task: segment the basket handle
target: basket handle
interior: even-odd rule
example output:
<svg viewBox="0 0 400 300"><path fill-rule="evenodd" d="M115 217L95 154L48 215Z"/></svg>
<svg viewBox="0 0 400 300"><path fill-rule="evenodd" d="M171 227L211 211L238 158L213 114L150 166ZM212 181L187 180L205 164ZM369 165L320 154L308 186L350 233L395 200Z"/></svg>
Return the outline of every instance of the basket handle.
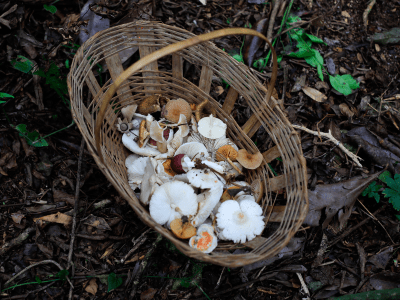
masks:
<svg viewBox="0 0 400 300"><path fill-rule="evenodd" d="M96 120L95 131L94 129L96 150L102 164L104 165L104 159L101 151L100 134L100 128L105 116L106 109L119 86L130 76L147 65L167 55L207 41L229 35L251 35L256 36L265 41L269 46L272 51L273 57L273 69L271 79L267 93L266 102L269 102L277 77L277 56L275 50L268 39L262 34L254 30L245 28L228 28L226 29L218 30L197 36L169 45L150 54L142 58L121 73L103 96L103 100Z"/></svg>

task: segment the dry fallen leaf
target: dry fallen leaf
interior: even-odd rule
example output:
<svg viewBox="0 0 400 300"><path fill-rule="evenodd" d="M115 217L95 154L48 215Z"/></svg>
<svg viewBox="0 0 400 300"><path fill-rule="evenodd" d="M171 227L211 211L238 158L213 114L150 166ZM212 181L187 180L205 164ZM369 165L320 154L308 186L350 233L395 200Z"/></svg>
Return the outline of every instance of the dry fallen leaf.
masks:
<svg viewBox="0 0 400 300"><path fill-rule="evenodd" d="M224 91L223 87L222 86L218 86L215 88L215 92L219 95L221 95Z"/></svg>
<svg viewBox="0 0 400 300"><path fill-rule="evenodd" d="M87 225L103 230L111 230L110 226L108 224L103 218L92 215L88 216L84 222L85 225Z"/></svg>
<svg viewBox="0 0 400 300"><path fill-rule="evenodd" d="M315 89L310 87L303 87L302 89L306 95L313 99L315 101L320 102L324 102L327 100L327 96L326 96L322 93Z"/></svg>
<svg viewBox="0 0 400 300"><path fill-rule="evenodd" d="M22 220L25 216L23 214L19 213L12 213L11 216L14 222L18 224L20 224Z"/></svg>
<svg viewBox="0 0 400 300"><path fill-rule="evenodd" d="M92 278L89 282L85 288L86 292L91 293L89 294L95 295L97 292L98 286L96 282L96 278Z"/></svg>
<svg viewBox="0 0 400 300"><path fill-rule="evenodd" d="M354 114L346 103L341 103L339 106L339 108L342 114L348 117L349 117L349 118L354 116Z"/></svg>
<svg viewBox="0 0 400 300"><path fill-rule="evenodd" d="M34 220L35 222L38 220L46 221L51 222L63 224L63 225L68 226L72 221L72 217L69 216L65 214L58 212L59 213L55 214L44 216L40 218L35 218Z"/></svg>

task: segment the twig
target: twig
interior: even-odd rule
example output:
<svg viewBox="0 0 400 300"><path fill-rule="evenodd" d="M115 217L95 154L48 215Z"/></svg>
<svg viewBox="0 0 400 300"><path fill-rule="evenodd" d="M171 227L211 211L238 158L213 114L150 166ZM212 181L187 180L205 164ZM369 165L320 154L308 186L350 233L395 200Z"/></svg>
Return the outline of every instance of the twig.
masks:
<svg viewBox="0 0 400 300"><path fill-rule="evenodd" d="M23 231L19 236L7 243L6 243L1 247L0 252L0 256L4 254L12 248L19 245L28 238L30 233L36 230L35 229L34 227L29 227Z"/></svg>
<svg viewBox="0 0 400 300"><path fill-rule="evenodd" d="M350 228L347 230L342 234L331 242L329 243L328 247L330 247L334 245L341 240L351 233L371 220L371 218L367 218L365 219L356 225L351 228ZM384 204L384 205L373 213L374 216L378 214L382 211L387 207L387 204Z"/></svg>
<svg viewBox="0 0 400 300"><path fill-rule="evenodd" d="M130 255L140 247L147 239L147 234L151 229L152 228L148 228L147 230L140 235L140 237L135 240L131 241L133 242L133 248L126 254L124 258L121 259L121 263L124 263Z"/></svg>
<svg viewBox="0 0 400 300"><path fill-rule="evenodd" d="M368 16L369 14L376 2L376 0L371 0L364 12L363 15L363 22L365 27L367 27L368 23Z"/></svg>
<svg viewBox="0 0 400 300"><path fill-rule="evenodd" d="M39 265L44 264L51 263L57 266L60 270L60 271L64 269L56 262L52 260L45 260L40 262L39 262L31 265L22 270L7 281L4 285L6 287L15 279L30 269ZM68 277L66 278L70 285L72 286L72 284Z"/></svg>
<svg viewBox="0 0 400 300"><path fill-rule="evenodd" d="M133 285L132 283L132 288L131 292L129 296L129 299L133 299L135 297L137 290L139 282L140 277L147 265L149 259L155 250L158 244L162 239L162 238L161 234L158 234L157 238L153 243L151 247L146 254L140 265L139 271L137 273L134 278Z"/></svg>
<svg viewBox="0 0 400 300"><path fill-rule="evenodd" d="M386 229L380 221L369 211L361 201L357 199L358 201L368 213L375 221L377 221L384 230L388 236L392 243L392 244L396 244L395 243L388 232L387 231Z"/></svg>
<svg viewBox="0 0 400 300"><path fill-rule="evenodd" d="M275 3L270 17L268 29L267 34L267 39L270 41L272 41L272 35L275 21L277 13L281 4L281 0L275 0ZM266 44L264 50L265 52L268 48L268 44Z"/></svg>
<svg viewBox="0 0 400 300"><path fill-rule="evenodd" d="M320 247L317 253L317 257L316 258L312 264L312 268L314 268L318 267L322 263L324 255L326 252L326 251L328 244L328 239L326 234L324 232L322 238L320 245Z"/></svg>
<svg viewBox="0 0 400 300"><path fill-rule="evenodd" d="M71 233L71 237L69 249L68 259L67 270L72 264L72 257L74 246L75 239L76 223L76 219L79 207L79 199L80 187L81 171L82 159L84 150L85 142L84 138L82 137L79 154L78 165L77 176L75 194L74 204L73 219ZM69 292L69 300L71 300L73 295L73 286L71 285ZM74 276L75 269L73 267L72 272L72 276Z"/></svg>
<svg viewBox="0 0 400 300"><path fill-rule="evenodd" d="M301 273L296 273L300 281L302 288L304 292L307 296L308 297L304 299L310 300L310 293L306 284L305 283Z"/></svg>
<svg viewBox="0 0 400 300"><path fill-rule="evenodd" d="M358 165L356 166L362 167L361 163L358 161L363 159L355 155L347 149L345 148L343 144L333 137L330 130L329 131L328 133L313 131L305 127L297 125L292 125L294 128L302 130L314 135L319 136L325 137L326 138L333 142L337 146L347 155Z"/></svg>

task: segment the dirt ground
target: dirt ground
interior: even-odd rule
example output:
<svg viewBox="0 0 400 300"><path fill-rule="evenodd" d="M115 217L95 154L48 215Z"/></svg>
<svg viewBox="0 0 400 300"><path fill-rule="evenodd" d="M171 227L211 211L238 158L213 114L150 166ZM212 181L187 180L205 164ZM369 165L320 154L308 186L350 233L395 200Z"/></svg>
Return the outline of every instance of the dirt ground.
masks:
<svg viewBox="0 0 400 300"><path fill-rule="evenodd" d="M399 299L400 260L400 177L398 163L400 159L400 77L400 1L390 0L372 1L314 0L236 1L208 0L205 6L200 1L122 0L102 0L92 6L87 14L80 16L85 4L83 0L70 1L23 0L0 2L0 208L1 231L0 268L1 299L307 299L375 299L377 291L382 290L379 299ZM111 27L139 20L156 21L181 28L197 35L224 28L247 27L257 30L275 40L275 50L281 58L273 95L292 124L296 124L307 166L310 207L312 212L288 245L275 257L242 268L229 268L205 263L185 256L168 240L144 225L99 169L83 142L81 132L72 121L66 79L80 41L79 32L91 31L86 25L94 20L95 12L100 26ZM239 35L214 40L215 45L239 60L243 59L261 83L267 85L273 72L270 60L262 66L268 53L263 44L253 44ZM240 127L244 126L253 113L244 98L239 96L231 113ZM251 137L262 154L276 145L262 126ZM214 75L209 94L222 104L230 88L222 79ZM202 69L187 62L184 66L184 77L198 85ZM269 163L274 172L283 175L284 163L276 155ZM309 63L310 56L298 54L301 44L324 61ZM272 191L278 205L285 205L285 187ZM251 248L238 244L226 249L232 253L248 253ZM279 223L270 222L260 238L266 238L279 227ZM123 66L128 66L140 58L137 51ZM333 140L319 138L317 132L330 133ZM164 60L159 70L170 70L170 61ZM110 77L100 69L100 82L106 82ZM347 79L339 87L331 81L342 77ZM71 248L71 234L75 226L75 237ZM37 143L39 133L46 141ZM303 30L300 39L298 28Z"/></svg>

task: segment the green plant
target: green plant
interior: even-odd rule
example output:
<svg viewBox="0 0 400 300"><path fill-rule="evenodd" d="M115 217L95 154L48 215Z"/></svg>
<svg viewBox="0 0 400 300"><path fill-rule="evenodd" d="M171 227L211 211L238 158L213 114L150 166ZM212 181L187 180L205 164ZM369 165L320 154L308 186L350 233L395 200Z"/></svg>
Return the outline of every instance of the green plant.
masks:
<svg viewBox="0 0 400 300"><path fill-rule="evenodd" d="M6 93L0 92L0 99L6 98L13 98L15 97ZM6 101L2 101L0 100L0 104L6 103Z"/></svg>
<svg viewBox="0 0 400 300"><path fill-rule="evenodd" d="M110 273L107 280L108 282L108 292L109 292L117 288L123 283L123 279L115 274L116 273Z"/></svg>
<svg viewBox="0 0 400 300"><path fill-rule="evenodd" d="M57 12L57 8L53 5L48 5L44 4L43 7L46 11L48 11L53 14L55 14Z"/></svg>
<svg viewBox="0 0 400 300"><path fill-rule="evenodd" d="M11 65L16 69L24 73L30 73L33 68L34 64L34 62L33 62L27 58L21 55L18 55L16 59L11 60Z"/></svg>
<svg viewBox="0 0 400 300"><path fill-rule="evenodd" d="M299 50L297 52L283 53L290 57L300 58L304 58L306 62L312 66L317 68L318 75L322 82L324 80L323 69L326 71L323 66L324 60L320 53L315 49L311 48L313 43L321 44L325 44L321 39L305 32L305 30L301 28L293 28L288 33L289 39L293 40L297 42L296 46ZM346 96L352 93L353 90L358 88L360 86L355 79L351 75L345 74L347 75L337 75L333 76L329 75L329 79L331 84L334 89ZM286 23L287 28L290 28L292 24L301 21L301 17L293 16L293 15L288 17L287 24Z"/></svg>
<svg viewBox="0 0 400 300"><path fill-rule="evenodd" d="M378 179L388 186L382 192L385 198L389 198L389 203L391 203L394 209L400 211L400 174L395 174L393 179L391 176L391 174L388 170L379 175ZM380 200L380 194L378 193L384 186L378 185L376 181L374 181L363 191L362 196L367 196L375 199L378 204ZM396 214L397 219L398 218Z"/></svg>
<svg viewBox="0 0 400 300"><path fill-rule="evenodd" d="M20 124L14 127L17 131L18 131L20 136L23 136L26 140L28 144L37 147L43 147L48 146L48 144L44 138L40 138L40 136L38 132L36 130L32 132L29 132L26 128L26 124Z"/></svg>

